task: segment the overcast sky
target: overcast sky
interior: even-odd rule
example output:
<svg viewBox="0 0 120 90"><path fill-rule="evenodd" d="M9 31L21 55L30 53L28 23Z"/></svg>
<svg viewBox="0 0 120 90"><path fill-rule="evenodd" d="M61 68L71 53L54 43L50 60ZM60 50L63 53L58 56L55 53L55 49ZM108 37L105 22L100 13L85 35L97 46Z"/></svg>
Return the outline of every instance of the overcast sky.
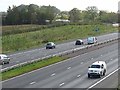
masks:
<svg viewBox="0 0 120 90"><path fill-rule="evenodd" d="M84 10L89 6L95 6L100 10L105 10L111 12L111 11L113 12L117 12L118 10L118 3L120 0L0 0L1 1L0 4L0 11L4 11L6 12L8 8L8 6L12 6L14 5L18 6L22 4L28 5L31 4L35 4L39 6L45 5L49 6L47 5L55 6L62 11L69 11L74 8L78 8L80 10Z"/></svg>

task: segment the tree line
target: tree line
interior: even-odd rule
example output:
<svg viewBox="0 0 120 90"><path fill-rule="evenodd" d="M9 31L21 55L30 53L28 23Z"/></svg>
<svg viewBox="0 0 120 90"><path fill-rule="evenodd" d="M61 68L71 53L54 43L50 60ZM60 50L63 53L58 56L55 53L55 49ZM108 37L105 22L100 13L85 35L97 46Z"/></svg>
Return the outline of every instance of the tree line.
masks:
<svg viewBox="0 0 120 90"><path fill-rule="evenodd" d="M110 12L99 10L98 9L96 6L89 6L85 9L87 10L80 10L76 8L71 9L73 10L67 11L61 11L57 8L54 6L40 6L33 4L27 5L23 5L23 4L19 6L15 6L15 5L12 7L9 6L8 10L6 11L8 12L2 12L2 24L5 25L14 25L31 24L38 24L42 25L51 24L55 22L57 21L55 20L68 20L72 23L94 23L92 22L101 23L114 23L118 22L118 13L112 12Z"/></svg>

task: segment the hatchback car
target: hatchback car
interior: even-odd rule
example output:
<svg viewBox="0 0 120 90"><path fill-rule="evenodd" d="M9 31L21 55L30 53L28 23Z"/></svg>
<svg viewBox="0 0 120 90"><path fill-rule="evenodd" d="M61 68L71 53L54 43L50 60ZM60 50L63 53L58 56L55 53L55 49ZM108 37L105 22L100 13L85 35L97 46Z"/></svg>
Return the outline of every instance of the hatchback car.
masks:
<svg viewBox="0 0 120 90"><path fill-rule="evenodd" d="M75 45L80 45L84 44L83 41L84 40L79 39L77 41L76 39Z"/></svg>
<svg viewBox="0 0 120 90"><path fill-rule="evenodd" d="M56 47L56 45L52 42L48 42L46 45L46 49L52 49Z"/></svg>
<svg viewBox="0 0 120 90"><path fill-rule="evenodd" d="M7 55L3 54L0 54L0 64L4 65L5 64L7 63L8 65L10 61L10 59Z"/></svg>

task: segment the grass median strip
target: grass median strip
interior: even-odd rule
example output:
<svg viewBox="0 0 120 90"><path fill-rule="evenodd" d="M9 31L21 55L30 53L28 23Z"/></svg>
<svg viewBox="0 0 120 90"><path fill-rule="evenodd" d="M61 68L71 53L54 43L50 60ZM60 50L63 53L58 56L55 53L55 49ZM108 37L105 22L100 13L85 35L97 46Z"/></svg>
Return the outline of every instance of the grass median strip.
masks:
<svg viewBox="0 0 120 90"><path fill-rule="evenodd" d="M2 74L2 80L4 80L20 75L31 71L47 66L53 64L57 62L59 62L66 59L67 58L63 57L56 56L51 58L46 59L36 62L26 65L13 69L12 69L8 71L0 73Z"/></svg>

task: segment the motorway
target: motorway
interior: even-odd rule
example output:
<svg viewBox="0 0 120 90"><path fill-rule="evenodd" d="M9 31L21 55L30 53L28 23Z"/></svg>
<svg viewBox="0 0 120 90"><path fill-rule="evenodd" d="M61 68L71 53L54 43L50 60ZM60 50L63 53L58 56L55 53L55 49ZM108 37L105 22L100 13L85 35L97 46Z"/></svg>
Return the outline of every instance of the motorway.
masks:
<svg viewBox="0 0 120 90"><path fill-rule="evenodd" d="M118 71L117 71L110 76L111 77L105 78L104 78L97 83L93 84L91 87L92 88L116 88L118 84L118 77L119 79L118 75Z"/></svg>
<svg viewBox="0 0 120 90"><path fill-rule="evenodd" d="M29 73L23 74L25 75L18 76L14 78L4 81L2 83L3 88L89 88L93 86L96 87L100 88L104 86L102 85L106 85L103 87L109 88L109 86L106 86L110 84L111 84L110 80L115 81L114 83L114 87L116 86L117 88L117 81L118 77L117 72L116 72L109 76L109 74L110 74L115 71L118 67L118 45L116 42L115 44L109 45L105 47L83 54L80 55L69 59L43 68L41 69L36 70ZM87 72L89 64L90 65L97 60L101 60L106 61L107 65L107 71L106 75L101 78L92 78L88 79L87 76ZM95 86L94 85L94 84L100 81L100 80L102 81ZM105 78L106 78L104 82L104 80L101 80ZM108 76L110 77L105 77ZM107 81L107 84L106 83ZM101 85L98 85L99 84Z"/></svg>
<svg viewBox="0 0 120 90"><path fill-rule="evenodd" d="M21 63L32 60L41 58L46 56L51 55L65 51L72 49L76 49L75 48L86 46L85 45L77 46L75 46L75 41L73 41L71 42L63 43L56 46L56 48L51 50L50 48L50 50L46 50L45 47L41 48L39 48L31 50L24 51L16 53L11 54L7 55L11 58L10 64L6 64L1 67L4 68L8 67ZM98 41L98 42L102 42L106 40L113 39L118 37L118 33L110 33L112 34L108 34L100 36L97 37ZM86 43L86 39L82 40Z"/></svg>

